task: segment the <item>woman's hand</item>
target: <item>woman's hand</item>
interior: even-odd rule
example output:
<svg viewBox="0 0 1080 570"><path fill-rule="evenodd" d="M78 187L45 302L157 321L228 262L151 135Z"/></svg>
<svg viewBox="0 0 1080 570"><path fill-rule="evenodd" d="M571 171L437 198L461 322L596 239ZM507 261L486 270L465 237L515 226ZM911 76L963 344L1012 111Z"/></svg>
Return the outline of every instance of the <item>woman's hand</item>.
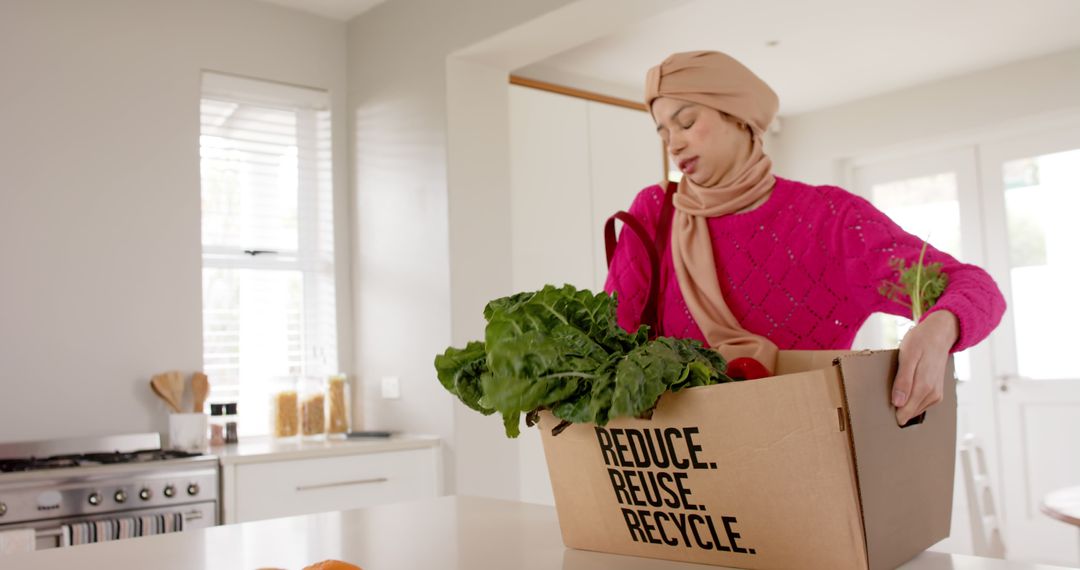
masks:
<svg viewBox="0 0 1080 570"><path fill-rule="evenodd" d="M897 424L902 426L931 406L940 402L943 397L945 371L950 350L958 339L959 327L957 318L950 311L940 310L929 315L905 335L899 350L899 368L893 387L892 402L896 409Z"/></svg>

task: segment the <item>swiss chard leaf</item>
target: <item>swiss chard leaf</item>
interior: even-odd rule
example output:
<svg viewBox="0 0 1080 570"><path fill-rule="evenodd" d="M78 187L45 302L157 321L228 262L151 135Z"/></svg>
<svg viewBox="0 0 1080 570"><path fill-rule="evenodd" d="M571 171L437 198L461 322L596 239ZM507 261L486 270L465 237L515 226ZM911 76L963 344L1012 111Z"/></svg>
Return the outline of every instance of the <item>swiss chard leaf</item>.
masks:
<svg viewBox="0 0 1080 570"><path fill-rule="evenodd" d="M646 414L654 408L660 396L668 390L677 391L686 387L708 385L731 380L723 372L725 365L716 352L706 350L696 341L661 337L630 352L618 365L610 412L611 417L638 417Z"/></svg>
<svg viewBox="0 0 1080 570"><path fill-rule="evenodd" d="M603 293L596 294L567 285L560 288L549 286L535 292L524 292L493 300L483 310L487 323L484 342L471 342L462 350L452 348L435 359L440 382L471 408L486 414L499 411L508 437L518 436L521 413L532 419L540 409L549 409L564 422L605 424L615 417L638 417L648 414L665 391L731 380L724 373L727 364L718 353L704 348L696 341L668 338L649 341L647 326L629 334L617 324L615 298Z"/></svg>
<svg viewBox="0 0 1080 570"><path fill-rule="evenodd" d="M492 414L495 410L481 405L480 400L483 394L481 386L481 379L487 371L486 364L487 356L483 342L473 341L468 343L464 349L448 348L444 354L435 357L435 366L440 383L450 392L455 395L467 406L486 415Z"/></svg>

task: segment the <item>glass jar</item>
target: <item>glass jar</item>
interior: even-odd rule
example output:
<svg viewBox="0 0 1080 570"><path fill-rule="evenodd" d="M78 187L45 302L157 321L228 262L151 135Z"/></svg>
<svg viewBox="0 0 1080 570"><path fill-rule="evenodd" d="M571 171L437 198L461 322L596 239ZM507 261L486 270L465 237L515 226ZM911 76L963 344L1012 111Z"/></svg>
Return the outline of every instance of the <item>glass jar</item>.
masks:
<svg viewBox="0 0 1080 570"><path fill-rule="evenodd" d="M238 443L238 403L225 403L224 408L225 432L225 444Z"/></svg>
<svg viewBox="0 0 1080 570"><path fill-rule="evenodd" d="M275 437L282 438L295 437L299 432L299 418L300 412L296 378L280 378L275 382L271 395L271 404L272 432Z"/></svg>
<svg viewBox="0 0 1080 570"><path fill-rule="evenodd" d="M300 423L301 433L304 437L315 438L324 437L326 430L326 399L322 383L318 377L307 377L301 382L300 393Z"/></svg>
<svg viewBox="0 0 1080 570"><path fill-rule="evenodd" d="M342 374L328 376L326 383L327 433L331 435L342 436L350 430L350 417L349 412L350 392L346 376Z"/></svg>
<svg viewBox="0 0 1080 570"><path fill-rule="evenodd" d="M225 444L225 427L224 404L216 403L210 405L209 432L209 442L211 446L220 446Z"/></svg>

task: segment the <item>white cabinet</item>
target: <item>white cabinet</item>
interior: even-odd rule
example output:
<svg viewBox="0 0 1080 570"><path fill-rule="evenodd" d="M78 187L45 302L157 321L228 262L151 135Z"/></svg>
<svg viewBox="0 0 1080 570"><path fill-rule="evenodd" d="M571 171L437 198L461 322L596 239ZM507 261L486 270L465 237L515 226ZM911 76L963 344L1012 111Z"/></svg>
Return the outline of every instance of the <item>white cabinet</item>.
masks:
<svg viewBox="0 0 1080 570"><path fill-rule="evenodd" d="M561 285L565 283L597 291L602 289L607 274L603 238L603 222L616 211L628 209L637 193L647 186L658 183L664 177L662 146L650 116L644 112L519 86L510 86L510 97L513 287L515 291L538 289L546 284Z"/></svg>
<svg viewBox="0 0 1080 570"><path fill-rule="evenodd" d="M607 276L607 268L603 236L603 226L608 217L620 210L629 210L631 203L640 190L650 185L659 183L665 175L663 171L663 147L650 115L644 112L591 101L588 106L590 153L590 185L591 191L594 270L596 290L602 289Z"/></svg>
<svg viewBox="0 0 1080 570"><path fill-rule="evenodd" d="M568 283L580 288L594 288L593 242L588 127L588 101L517 86L510 86L512 253L512 283L514 291L534 290L549 284L560 285Z"/></svg>
<svg viewBox="0 0 1080 570"><path fill-rule="evenodd" d="M225 524L313 513L345 510L419 499L436 497L442 494L440 452L437 441L429 438L394 442L335 442L282 444L269 441L264 452L244 454L238 450L221 455L223 484L222 503Z"/></svg>

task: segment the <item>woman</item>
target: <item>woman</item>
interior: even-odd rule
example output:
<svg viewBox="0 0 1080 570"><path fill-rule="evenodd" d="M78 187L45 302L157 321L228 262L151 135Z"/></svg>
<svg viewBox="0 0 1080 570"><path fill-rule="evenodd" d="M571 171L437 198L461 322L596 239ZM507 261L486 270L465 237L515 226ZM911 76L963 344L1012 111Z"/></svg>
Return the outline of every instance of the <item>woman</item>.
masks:
<svg viewBox="0 0 1080 570"><path fill-rule="evenodd" d="M911 310L877 292L881 281L896 279L889 259L899 257L910 263L918 260L923 241L907 233L867 201L836 187L809 185L773 176L770 159L763 152L762 135L778 111L778 97L763 81L734 59L718 52L688 52L673 55L647 73L645 99L664 144L683 175L675 197L670 239L661 255L659 317L660 335L699 339L731 359L749 356L773 370L778 349L849 349L860 326L874 311L909 316ZM901 426L941 400L948 353L965 349L983 340L999 322L1006 304L993 279L984 271L928 246L924 263L941 262L949 280L943 295L902 341L892 399ZM630 331L636 329L647 297L651 269L641 240L620 238L604 289L617 294L619 324ZM653 233L659 221L665 192L659 185L641 190L628 211Z"/></svg>

